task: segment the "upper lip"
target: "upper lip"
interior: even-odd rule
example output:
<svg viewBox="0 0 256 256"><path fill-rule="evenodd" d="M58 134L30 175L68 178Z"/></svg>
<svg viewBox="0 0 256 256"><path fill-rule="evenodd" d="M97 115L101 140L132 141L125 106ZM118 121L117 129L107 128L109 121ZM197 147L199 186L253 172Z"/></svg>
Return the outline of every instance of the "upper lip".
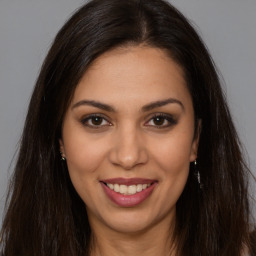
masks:
<svg viewBox="0 0 256 256"><path fill-rule="evenodd" d="M157 182L158 181L153 179L139 178L127 178L117 177L119 178L115 178L100 180L100 182L111 184L127 185L127 186L131 185L146 184L151 184L155 182Z"/></svg>

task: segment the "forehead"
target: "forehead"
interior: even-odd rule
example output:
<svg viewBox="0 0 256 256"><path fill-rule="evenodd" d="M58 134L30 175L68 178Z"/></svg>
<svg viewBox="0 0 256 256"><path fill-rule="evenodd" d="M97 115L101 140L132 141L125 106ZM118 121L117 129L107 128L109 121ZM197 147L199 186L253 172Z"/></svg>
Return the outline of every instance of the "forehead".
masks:
<svg viewBox="0 0 256 256"><path fill-rule="evenodd" d="M182 68L168 56L167 52L157 48L137 46L137 47L118 48L107 52L100 56L93 62L80 81L75 91L73 102L81 100L84 98L89 99L94 99L108 101L120 101L120 103L127 103L129 102L145 104L149 101L159 100L159 98L164 98L173 97L183 99L190 98Z"/></svg>

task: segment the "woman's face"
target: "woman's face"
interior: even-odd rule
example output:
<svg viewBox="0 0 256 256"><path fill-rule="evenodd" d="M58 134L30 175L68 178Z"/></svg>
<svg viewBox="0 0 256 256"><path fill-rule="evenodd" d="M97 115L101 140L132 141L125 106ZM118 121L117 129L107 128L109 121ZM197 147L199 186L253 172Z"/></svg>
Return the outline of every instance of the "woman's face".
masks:
<svg viewBox="0 0 256 256"><path fill-rule="evenodd" d="M194 139L194 113L191 98L184 79L182 70L163 50L147 47L131 47L123 49L119 48L108 52L99 57L86 72L76 88L72 101L66 113L63 124L61 150L65 156L71 180L77 192L86 205L90 224L93 229L110 229L120 232L133 232L142 231L161 224L170 226L175 216L176 203L182 192L186 183L189 171L189 164L196 159L198 139Z"/></svg>

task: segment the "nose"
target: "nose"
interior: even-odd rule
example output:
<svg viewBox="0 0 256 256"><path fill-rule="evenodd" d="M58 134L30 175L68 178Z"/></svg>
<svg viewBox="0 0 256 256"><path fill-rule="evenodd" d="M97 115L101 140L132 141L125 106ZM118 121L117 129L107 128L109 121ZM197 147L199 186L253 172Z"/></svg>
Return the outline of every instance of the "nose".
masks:
<svg viewBox="0 0 256 256"><path fill-rule="evenodd" d="M145 142L139 132L134 128L127 128L125 129L120 129L113 140L113 145L109 154L109 158L112 164L117 165L121 167L126 170L130 170L139 165L145 164L148 160L148 154L145 146Z"/></svg>

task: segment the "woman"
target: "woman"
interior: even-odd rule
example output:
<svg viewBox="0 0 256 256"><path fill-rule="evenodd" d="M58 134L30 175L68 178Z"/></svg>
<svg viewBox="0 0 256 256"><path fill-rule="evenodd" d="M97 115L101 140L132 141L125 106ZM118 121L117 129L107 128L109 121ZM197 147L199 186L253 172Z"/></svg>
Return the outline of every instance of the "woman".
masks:
<svg viewBox="0 0 256 256"><path fill-rule="evenodd" d="M249 213L247 189L247 169L242 157L238 138L229 113L212 60L199 37L183 15L165 1L141 0L93 0L77 11L58 33L43 65L31 99L11 188L10 200L2 230L2 255L8 256L13 255L164 255L243 255L249 246Z"/></svg>

